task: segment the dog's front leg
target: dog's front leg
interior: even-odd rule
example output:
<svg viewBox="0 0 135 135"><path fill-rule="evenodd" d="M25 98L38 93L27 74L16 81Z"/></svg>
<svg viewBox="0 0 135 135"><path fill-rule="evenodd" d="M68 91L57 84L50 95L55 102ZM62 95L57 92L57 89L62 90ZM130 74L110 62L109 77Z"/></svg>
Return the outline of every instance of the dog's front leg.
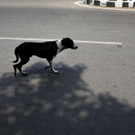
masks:
<svg viewBox="0 0 135 135"><path fill-rule="evenodd" d="M59 74L59 72L58 71L54 69L52 62L53 61L48 61L50 65L51 69L54 74Z"/></svg>

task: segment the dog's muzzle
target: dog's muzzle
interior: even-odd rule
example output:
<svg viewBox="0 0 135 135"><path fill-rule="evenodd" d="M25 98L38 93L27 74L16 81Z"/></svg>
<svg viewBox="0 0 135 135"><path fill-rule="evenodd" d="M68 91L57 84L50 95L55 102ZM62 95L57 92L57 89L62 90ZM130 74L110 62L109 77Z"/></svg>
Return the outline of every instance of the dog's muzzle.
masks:
<svg viewBox="0 0 135 135"><path fill-rule="evenodd" d="M77 47L79 46L74 45L73 48L74 50L79 48Z"/></svg>

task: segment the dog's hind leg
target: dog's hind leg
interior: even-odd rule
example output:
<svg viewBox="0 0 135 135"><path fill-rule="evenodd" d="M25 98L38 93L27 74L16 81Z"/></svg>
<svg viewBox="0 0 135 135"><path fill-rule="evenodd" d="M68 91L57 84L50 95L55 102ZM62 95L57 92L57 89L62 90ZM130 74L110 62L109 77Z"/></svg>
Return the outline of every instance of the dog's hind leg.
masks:
<svg viewBox="0 0 135 135"><path fill-rule="evenodd" d="M59 72L58 71L54 69L52 62L53 61L48 61L50 65L51 66L49 66L46 68L51 67L52 72L55 74L59 74Z"/></svg>
<svg viewBox="0 0 135 135"><path fill-rule="evenodd" d="M22 66L28 62L29 60L29 58L27 58L23 59L25 58L21 59L20 63L19 63L15 65L14 64L15 73L15 77L16 75L16 69L15 68L16 68L21 72L23 76L27 76L28 74L23 72L22 70Z"/></svg>
<svg viewBox="0 0 135 135"><path fill-rule="evenodd" d="M14 74L16 78L16 71L17 73L16 65L13 65L14 71L15 73Z"/></svg>

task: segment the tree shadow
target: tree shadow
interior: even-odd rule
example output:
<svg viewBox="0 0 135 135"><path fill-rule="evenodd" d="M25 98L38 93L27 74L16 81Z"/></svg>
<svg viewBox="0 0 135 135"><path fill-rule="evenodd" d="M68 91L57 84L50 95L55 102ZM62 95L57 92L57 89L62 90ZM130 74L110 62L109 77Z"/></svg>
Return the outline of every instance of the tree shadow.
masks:
<svg viewBox="0 0 135 135"><path fill-rule="evenodd" d="M0 135L135 135L135 109L130 107L130 106L119 102L117 98L113 97L108 93L96 95L93 90L89 88L89 86L82 78L83 73L87 70L86 66L82 64L75 65L71 67L62 63L57 64L56 67L59 70L63 70L63 72L58 75L50 74L48 70L44 71L43 69L44 65L39 62L24 70L28 71L31 75L27 77L14 77L13 74L5 73L1 76L0 81Z"/></svg>

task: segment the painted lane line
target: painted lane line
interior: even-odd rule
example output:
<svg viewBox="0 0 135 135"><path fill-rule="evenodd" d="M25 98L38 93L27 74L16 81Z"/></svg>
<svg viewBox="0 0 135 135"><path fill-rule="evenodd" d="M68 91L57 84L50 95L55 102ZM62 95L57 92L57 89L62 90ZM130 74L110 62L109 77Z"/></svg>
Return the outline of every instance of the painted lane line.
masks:
<svg viewBox="0 0 135 135"><path fill-rule="evenodd" d="M113 42L99 41L89 41L77 40L73 40L78 43L92 44L104 44L117 45L122 45L122 42Z"/></svg>
<svg viewBox="0 0 135 135"><path fill-rule="evenodd" d="M10 40L23 41L47 41L56 40L54 39L47 39L33 38L21 38L17 37L19 38L13 37L0 37L0 40Z"/></svg>
<svg viewBox="0 0 135 135"><path fill-rule="evenodd" d="M17 37L19 38L11 37L0 37L0 40L8 40L21 41L42 41L40 42L44 41L48 41L59 40L61 39L47 39L33 38L21 38ZM91 44L103 44L108 45L106 44L115 45L122 45L122 42L113 42L99 41L92 41L78 40L74 40L74 42L78 43Z"/></svg>

